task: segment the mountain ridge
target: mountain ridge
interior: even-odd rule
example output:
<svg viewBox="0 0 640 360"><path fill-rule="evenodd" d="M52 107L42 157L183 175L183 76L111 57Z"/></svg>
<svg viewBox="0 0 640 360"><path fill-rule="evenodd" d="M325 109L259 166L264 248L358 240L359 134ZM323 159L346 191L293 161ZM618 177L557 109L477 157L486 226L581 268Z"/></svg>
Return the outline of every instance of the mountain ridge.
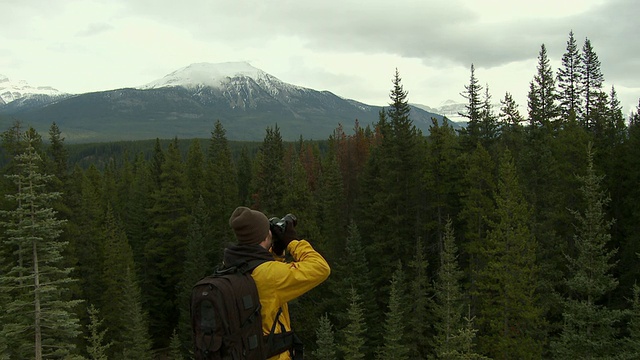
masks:
<svg viewBox="0 0 640 360"><path fill-rule="evenodd" d="M267 73L245 62L229 63L220 64L198 63L179 69L158 80L133 88L126 88L73 95L68 94L49 96L42 94L12 101L0 106L0 127L9 128L8 118L18 119L40 131L47 131L52 122L56 122L67 140L73 142L94 142L164 138L208 138L217 119L222 123L230 140L243 140L258 141L263 139L265 128L278 126L283 139L292 141L301 138L312 140L327 139L340 124L348 130L357 119L362 127L376 124L382 108L343 98L328 91L319 91L286 83ZM434 118L441 122L443 116L412 106L411 117L417 128L426 133Z"/></svg>

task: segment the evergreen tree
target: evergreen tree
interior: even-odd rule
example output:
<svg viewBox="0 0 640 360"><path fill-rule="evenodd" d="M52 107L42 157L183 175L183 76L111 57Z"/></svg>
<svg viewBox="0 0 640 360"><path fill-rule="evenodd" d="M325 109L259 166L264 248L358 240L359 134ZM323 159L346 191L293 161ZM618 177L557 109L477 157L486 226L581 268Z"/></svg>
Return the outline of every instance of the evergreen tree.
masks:
<svg viewBox="0 0 640 360"><path fill-rule="evenodd" d="M582 81L581 75L582 63L582 57L579 51L574 35L573 31L570 31L565 52L562 57L562 67L558 70L557 75L558 93L560 112L562 117L562 121L566 121L572 118L582 118L583 114L581 91Z"/></svg>
<svg viewBox="0 0 640 360"><path fill-rule="evenodd" d="M518 106L509 92L505 92L505 98L501 100L501 108L498 116L499 120L499 136L500 144L510 150L516 158L524 146L524 129L523 124L525 120L518 110Z"/></svg>
<svg viewBox="0 0 640 360"><path fill-rule="evenodd" d="M316 332L316 339L317 349L313 353L313 354L317 360L333 360L337 358L336 351L336 345L334 341L334 333L332 325L327 313L320 318L318 326Z"/></svg>
<svg viewBox="0 0 640 360"><path fill-rule="evenodd" d="M458 199L459 189L457 180L461 177L460 166L460 152L458 139L453 128L445 121L441 126L436 119L432 118L432 124L429 129L429 136L427 140L423 180L425 195L426 210L429 217L425 219L427 232L435 235L431 237L437 240L429 253L438 253L442 248L444 228L448 216L458 212L460 204ZM438 260L435 256L427 260L433 261Z"/></svg>
<svg viewBox="0 0 640 360"><path fill-rule="evenodd" d="M186 176L188 187L190 193L189 202L194 205L197 203L199 198L206 196L207 179L205 176L205 158L201 148L200 142L197 138L192 141L187 154L186 163Z"/></svg>
<svg viewBox="0 0 640 360"><path fill-rule="evenodd" d="M255 170L253 173L250 189L252 208L260 210L269 216L280 214L287 213L288 209L283 208L282 203L286 190L285 174L283 165L284 161L284 149L279 129L276 124L275 128L268 127L263 142L255 159Z"/></svg>
<svg viewBox="0 0 640 360"><path fill-rule="evenodd" d="M351 303L347 310L348 324L341 332L342 334L342 340L339 348L343 355L343 360L360 360L365 359L365 355L366 351L365 346L365 338L367 330L367 326L364 322L364 317L362 307L362 303L356 289L352 287L350 294Z"/></svg>
<svg viewBox="0 0 640 360"><path fill-rule="evenodd" d="M529 115L532 126L537 127L541 127L547 131L556 130L559 128L558 122L559 110L558 106L556 102L557 98L555 87L555 81L548 57L545 45L542 43L538 58L537 73L531 83L529 95Z"/></svg>
<svg viewBox="0 0 640 360"><path fill-rule="evenodd" d="M462 316L464 304L464 296L462 286L464 275L463 271L459 268L457 259L458 255L454 235L452 221L449 219L446 224L443 248L440 254L440 265L437 272L437 277L435 283L435 289L434 314L436 319L434 323L434 327L436 332L435 351L436 355L440 358L452 358L445 355L461 350L457 341L459 331L463 329Z"/></svg>
<svg viewBox="0 0 640 360"><path fill-rule="evenodd" d="M318 193L318 223L322 237L327 240L320 243L320 248L325 257L330 263L338 257L342 250L344 243L344 232L346 225L346 214L342 205L344 204L344 197L343 184L337 160L334 154L329 153L324 160Z"/></svg>
<svg viewBox="0 0 640 360"><path fill-rule="evenodd" d="M476 307L476 300L474 295L477 278L477 271L480 264L479 251L488 231L488 220L492 215L494 207L492 196L495 188L494 173L494 162L489 154L479 142L475 151L463 159L463 190L460 194L462 207L459 216L463 229L462 253L461 264L469 279L469 289L472 295L471 302L471 312L475 315Z"/></svg>
<svg viewBox="0 0 640 360"><path fill-rule="evenodd" d="M404 303L406 302L406 297L404 293L404 283L402 266L399 264L398 268L394 271L391 281L388 310L385 317L385 321L383 325L384 332L383 337L383 342L377 353L377 359L385 360L392 359L400 360L405 359L409 359L409 347L406 340L405 329L406 324Z"/></svg>
<svg viewBox="0 0 640 360"><path fill-rule="evenodd" d="M388 284L385 280L384 265L395 259L410 259L413 241L422 234L423 222L421 209L424 205L424 193L421 189L420 178L414 175L422 172L421 159L423 140L409 117L409 105L397 71L393 81L394 86L390 94L391 103L386 115L381 113L378 127L382 135L381 143L372 153L366 166L361 189L372 192L371 197L363 191L356 220L364 238L370 238L367 248L367 256L376 272L373 277L376 281L377 297L384 305ZM380 219L385 219L385 226L380 227Z"/></svg>
<svg viewBox="0 0 640 360"><path fill-rule="evenodd" d="M13 192L4 195L13 205L11 209L1 212L4 219L2 224L6 231L3 241L5 247L11 249L7 271L0 274L0 287L7 298L0 320L3 326L0 332L1 337L5 339L7 347L3 356L9 358L60 359L73 356L76 352L74 341L81 332L79 321L74 311L80 301L66 299L65 295L74 279L70 277L71 268L63 268L64 260L62 254L67 243L60 240L61 229L64 221L58 219L50 204L60 197L60 193L47 191L47 185L53 175L43 173L43 162L36 146L40 146L40 137L34 129L29 129L20 136L22 152L15 156L15 173L4 175L15 184Z"/></svg>
<svg viewBox="0 0 640 360"><path fill-rule="evenodd" d="M624 358L632 359L640 353L640 288L636 283L632 289L632 298L630 299L631 307L629 311L630 317L627 326L629 335L625 340L626 344Z"/></svg>
<svg viewBox="0 0 640 360"><path fill-rule="evenodd" d="M597 55L591 44L590 40L586 37L582 50L582 55L583 65L580 72L581 80L582 99L584 99L584 117L582 120L582 125L589 129L593 129L594 126L593 113L597 108L600 94L601 93L604 80L604 77L601 71L601 65Z"/></svg>
<svg viewBox="0 0 640 360"><path fill-rule="evenodd" d="M140 302L135 300L140 298L140 291L135 275L135 268L132 251L121 225L114 216L110 207L106 214L103 229L104 239L103 244L104 262L102 267L103 285L102 314L109 328L107 334L109 342L113 344L109 351L110 357L116 358L124 354L144 354L148 359L150 346L146 324L135 324L134 321L142 321L143 315ZM134 338L143 340L139 344L133 342ZM133 330L142 330L141 334L133 334Z"/></svg>
<svg viewBox="0 0 640 360"><path fill-rule="evenodd" d="M570 272L566 282L569 293L565 300L563 316L564 322L561 334L551 345L557 359L600 359L613 357L620 350L616 324L621 320L621 314L619 310L610 309L600 301L617 286L618 282L612 275L611 271L615 265L612 261L616 251L608 248L611 237L608 231L612 222L606 219L605 208L609 200L600 188L602 177L596 174L593 163L593 154L590 147L587 154L587 171L585 176L579 177L583 184L581 191L585 201L585 209L581 212L573 211L576 221L576 233L574 237L575 255L567 257Z"/></svg>
<svg viewBox="0 0 640 360"><path fill-rule="evenodd" d="M169 359L172 360L183 360L184 358L182 354L182 343L180 339L180 337L176 330L174 330L174 331L171 338L170 344L170 348Z"/></svg>
<svg viewBox="0 0 640 360"><path fill-rule="evenodd" d="M182 272L188 227L191 222L190 215L191 207L188 203L188 193L186 187L186 177L177 139L168 144L165 160L161 165L160 186L152 195L153 205L148 211L151 223L151 236L144 249L144 260L145 278L143 285L144 302L148 306L149 312L150 328L155 345L159 347L167 347L173 329L177 326L178 312L175 306L177 285Z"/></svg>
<svg viewBox="0 0 640 360"><path fill-rule="evenodd" d="M250 193L250 185L252 181L252 161L250 158L247 147L248 146L244 145L241 150L240 158L237 165L238 190L239 194L238 200L238 204L244 205L246 206L250 204L250 201L249 197Z"/></svg>
<svg viewBox="0 0 640 360"><path fill-rule="evenodd" d="M193 287L195 283L205 276L213 273L215 266L221 263L224 244L217 238L210 238L206 236L208 232L210 217L207 211L207 207L201 197L198 202L193 211L193 221L189 229L185 253L185 260L178 290L177 305L180 315L178 327L177 329L184 348L191 348L192 335L190 309L190 299Z"/></svg>
<svg viewBox="0 0 640 360"><path fill-rule="evenodd" d="M480 124L479 132L484 146L489 149L498 134L498 119L493 109L493 106L491 102L492 97L491 97L488 84L484 88L485 92L482 101L482 105L480 115Z"/></svg>
<svg viewBox="0 0 640 360"><path fill-rule="evenodd" d="M463 144L466 149L472 149L476 144L480 137L480 128L482 109L483 104L481 99L482 87L475 75L475 69L473 64L471 64L471 72L469 85L464 85L465 91L461 93L461 96L466 99L468 103L465 107L465 112L459 114L459 115L468 119L466 128L460 131L463 138Z"/></svg>
<svg viewBox="0 0 640 360"><path fill-rule="evenodd" d="M229 216L238 205L237 201L238 197L238 190L236 170L233 161L225 130L220 121L216 121L215 127L212 133L208 153L209 160L208 164L207 173L208 196L205 199L205 203L210 205L209 211L211 218L212 236L224 242L230 242L234 239L233 234L228 224L228 220Z"/></svg>
<svg viewBox="0 0 640 360"><path fill-rule="evenodd" d="M430 325L433 323L433 317L431 312L433 308L432 299L433 293L428 274L429 263L426 257L422 240L418 239L415 248L415 254L409 265L411 279L408 285L409 286L408 293L409 304L404 306L405 310L410 315L406 322L408 329L412 330L407 332L406 337L407 343L410 344L409 353L409 358L414 359L427 359L433 347L433 331Z"/></svg>
<svg viewBox="0 0 640 360"><path fill-rule="evenodd" d="M514 161L507 150L500 160L499 179L495 197L496 203L495 220L490 222L490 227L485 244L481 250L482 266L477 286L480 305L479 323L481 330L480 345L484 352L495 358L516 359L536 359L541 357L540 319L542 312L538 305L536 292L538 269L536 262L536 252L537 244L529 229L531 218L529 206L523 196L517 176Z"/></svg>
<svg viewBox="0 0 640 360"><path fill-rule="evenodd" d="M100 318L98 309L92 304L88 308L89 321L90 321L88 326L89 334L87 337L88 344L87 351L90 360L108 360L107 353L108 349L114 343L105 343L105 337L107 330L103 328L103 319Z"/></svg>

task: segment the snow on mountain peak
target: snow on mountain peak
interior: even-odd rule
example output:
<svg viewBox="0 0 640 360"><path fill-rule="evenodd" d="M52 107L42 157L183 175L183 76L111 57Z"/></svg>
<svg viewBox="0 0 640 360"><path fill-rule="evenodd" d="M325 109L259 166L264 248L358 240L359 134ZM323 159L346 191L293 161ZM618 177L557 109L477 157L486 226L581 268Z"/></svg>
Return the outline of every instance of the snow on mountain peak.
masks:
<svg viewBox="0 0 640 360"><path fill-rule="evenodd" d="M258 81L270 77L265 72L252 66L246 62L227 62L223 63L196 63L177 70L160 79L139 87L142 89L149 89L175 86L190 87L206 86L215 87L220 87L231 78L238 76L246 76Z"/></svg>
<svg viewBox="0 0 640 360"><path fill-rule="evenodd" d="M7 76L0 74L0 97L6 104L16 100L34 95L38 95L59 96L64 94L56 89L48 86L43 86L33 87L23 80L15 81L10 80Z"/></svg>

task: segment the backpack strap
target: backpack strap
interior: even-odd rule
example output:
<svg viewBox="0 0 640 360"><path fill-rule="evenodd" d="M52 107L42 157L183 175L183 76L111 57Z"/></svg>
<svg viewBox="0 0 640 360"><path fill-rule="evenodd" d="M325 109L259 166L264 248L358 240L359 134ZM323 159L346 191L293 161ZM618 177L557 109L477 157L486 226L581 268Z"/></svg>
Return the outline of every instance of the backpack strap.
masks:
<svg viewBox="0 0 640 360"><path fill-rule="evenodd" d="M285 327L279 319L282 312L282 308L280 306L269 334L265 336L265 343L267 350L267 357L269 358L284 352L289 351L293 360L303 360L303 344L302 342L294 331L286 331ZM275 331L277 324L280 324L281 332L276 334Z"/></svg>

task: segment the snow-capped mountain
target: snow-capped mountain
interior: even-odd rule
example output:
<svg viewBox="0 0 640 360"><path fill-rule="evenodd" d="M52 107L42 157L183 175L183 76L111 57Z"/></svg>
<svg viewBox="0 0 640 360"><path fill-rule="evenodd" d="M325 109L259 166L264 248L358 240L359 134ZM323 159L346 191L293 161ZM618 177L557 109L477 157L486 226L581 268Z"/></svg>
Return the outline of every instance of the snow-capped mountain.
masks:
<svg viewBox="0 0 640 360"><path fill-rule="evenodd" d="M13 81L5 76L0 74L0 105L4 104L8 104L14 101L35 96L48 96L54 98L69 95L48 86L40 86L36 87L29 85L25 80Z"/></svg>
<svg viewBox="0 0 640 360"><path fill-rule="evenodd" d="M220 89L224 89L233 84L233 82L243 78L249 78L256 82L259 86L268 91L271 95L275 95L283 89L292 90L306 90L305 88L285 83L273 76L259 69L252 66L246 62L226 62L224 63L196 63L177 70L160 79L139 87L139 89L154 89L166 87L179 86L191 89L196 89L204 87L208 87Z"/></svg>
<svg viewBox="0 0 640 360"><path fill-rule="evenodd" d="M49 95L39 95L48 98L48 102L36 99L36 95L9 103L0 106L0 128L7 127L1 123L5 114L32 124L39 131L47 131L53 120L57 123L69 141L99 141L130 140L179 137L184 138L208 137L215 122L219 120L223 125L229 139L244 141L258 141L264 138L265 128L277 126L283 139L290 141L305 139L327 139L340 124L349 127L357 120L361 127L372 126L378 121L381 108L341 97L328 91L319 91L286 83L267 73L244 62L230 62L221 64L201 63L193 64L175 71L162 78L137 88L126 88L75 95L53 101ZM424 133L428 132L433 118L443 121L442 116L412 106L411 115L415 125Z"/></svg>

